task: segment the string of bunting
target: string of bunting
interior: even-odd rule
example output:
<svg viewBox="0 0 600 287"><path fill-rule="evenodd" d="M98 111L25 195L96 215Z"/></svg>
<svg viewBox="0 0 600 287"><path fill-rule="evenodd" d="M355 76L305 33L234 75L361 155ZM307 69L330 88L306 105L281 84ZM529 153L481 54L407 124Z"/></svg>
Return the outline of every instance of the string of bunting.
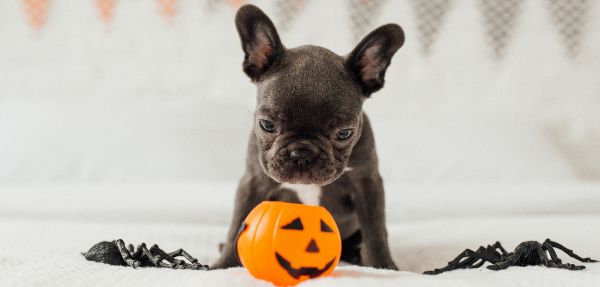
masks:
<svg viewBox="0 0 600 287"><path fill-rule="evenodd" d="M41 30L46 23L49 8L51 4L52 0L21 0L22 6L27 22L33 29L37 31ZM116 0L92 0L98 12L99 19L106 24L110 23L114 17L114 11L118 1ZM178 1L176 0L156 0L157 2L159 14L169 21L176 16ZM236 9L245 4L246 0L217 0L224 3L234 9ZM206 0L211 1L215 2L215 0Z"/></svg>
<svg viewBox="0 0 600 287"><path fill-rule="evenodd" d="M499 60L504 56L512 34L523 11L521 11L523 0L482 0L478 8L481 14L487 42L494 59ZM546 11L560 38L565 50L570 57L574 57L578 54L591 7L593 2L589 0L546 0ZM439 36L441 27L458 0L409 0L408 5L413 11L417 31L416 36L423 56L429 56L435 47L435 43ZM374 21L380 14L387 0L347 0L348 5L350 29L354 38L359 39L368 31L373 28ZM25 16L26 21L34 31L39 32L47 22L49 10L55 0L20 0ZM275 4L275 14L278 26L282 30L287 30L298 16L305 10L308 0L273 0ZM95 6L100 21L108 25L113 19L118 0L88 0ZM178 0L156 0L158 13L170 24L177 15L180 4ZM201 1L213 8L217 5L223 5L235 10L247 2L246 0L196 0Z"/></svg>

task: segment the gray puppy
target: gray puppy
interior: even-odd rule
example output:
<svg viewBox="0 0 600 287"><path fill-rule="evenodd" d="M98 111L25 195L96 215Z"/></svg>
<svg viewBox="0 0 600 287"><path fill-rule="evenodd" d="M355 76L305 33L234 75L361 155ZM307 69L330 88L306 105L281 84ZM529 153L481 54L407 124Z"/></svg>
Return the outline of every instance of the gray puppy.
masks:
<svg viewBox="0 0 600 287"><path fill-rule="evenodd" d="M308 45L290 49L284 47L272 22L258 7L246 5L238 10L235 21L244 53L243 70L258 87L254 126L248 145L246 171L239 184L236 196L234 214L226 242L221 247L221 258L213 265L213 269L240 266L235 247L236 238L246 216L256 205L265 200L283 201L325 206L332 214L339 227L343 241L341 259L350 263L379 268L397 269L390 254L385 223L384 190L379 171L372 130L366 115L362 110L363 102L373 93L383 87L385 72L394 54L404 44L404 32L397 24L386 24L369 33L348 56L340 56L322 47Z"/></svg>

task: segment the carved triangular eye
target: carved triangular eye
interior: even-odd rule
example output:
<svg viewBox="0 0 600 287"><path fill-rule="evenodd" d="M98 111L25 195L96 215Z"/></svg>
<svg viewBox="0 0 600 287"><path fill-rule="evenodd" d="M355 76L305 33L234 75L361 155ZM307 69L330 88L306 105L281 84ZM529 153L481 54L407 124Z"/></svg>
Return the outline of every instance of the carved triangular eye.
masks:
<svg viewBox="0 0 600 287"><path fill-rule="evenodd" d="M321 231L324 232L333 232L333 230L322 220L320 220L321 227Z"/></svg>
<svg viewBox="0 0 600 287"><path fill-rule="evenodd" d="M281 227L282 229L295 230L303 230L303 225L300 219L301 218L296 218L291 222Z"/></svg>

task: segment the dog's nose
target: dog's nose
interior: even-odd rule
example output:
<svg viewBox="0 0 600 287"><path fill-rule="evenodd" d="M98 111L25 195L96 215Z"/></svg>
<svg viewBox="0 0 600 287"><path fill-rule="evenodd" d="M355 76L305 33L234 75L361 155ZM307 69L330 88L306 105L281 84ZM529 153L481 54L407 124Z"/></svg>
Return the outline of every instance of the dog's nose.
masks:
<svg viewBox="0 0 600 287"><path fill-rule="evenodd" d="M307 165L313 162L316 157L315 154L310 151L306 149L296 149L291 151L289 155L290 159L298 165L302 166Z"/></svg>

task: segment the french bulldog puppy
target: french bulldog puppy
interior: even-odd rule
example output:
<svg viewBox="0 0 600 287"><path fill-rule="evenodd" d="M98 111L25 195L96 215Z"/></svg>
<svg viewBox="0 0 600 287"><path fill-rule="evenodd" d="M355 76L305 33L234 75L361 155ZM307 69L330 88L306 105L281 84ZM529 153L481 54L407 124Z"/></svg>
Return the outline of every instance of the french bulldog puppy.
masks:
<svg viewBox="0 0 600 287"><path fill-rule="evenodd" d="M353 264L397 270L389 250L385 220L384 188L378 169L378 162L372 129L362 107L365 100L384 85L384 76L394 54L404 43L404 32L397 24L387 24L372 31L346 56L340 56L322 47L306 45L295 48L284 47L273 23L258 7L246 5L238 10L235 21L244 53L243 70L257 86L257 102L253 128L247 149L246 170L239 184L231 226L225 243L221 245L221 258L211 267L215 269L240 266L235 247L236 238L246 216L256 205L265 200L282 201L324 206L330 211L339 227L343 241L341 259Z"/></svg>

